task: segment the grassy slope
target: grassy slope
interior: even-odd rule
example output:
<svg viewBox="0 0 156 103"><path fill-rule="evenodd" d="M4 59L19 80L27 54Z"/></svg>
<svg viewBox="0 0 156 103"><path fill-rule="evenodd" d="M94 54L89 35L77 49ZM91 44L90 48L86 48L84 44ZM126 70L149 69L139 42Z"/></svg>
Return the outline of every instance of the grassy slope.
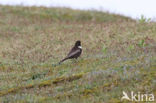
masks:
<svg viewBox="0 0 156 103"><path fill-rule="evenodd" d="M66 9L35 7L28 8L26 7L20 7L0 6L0 97L0 102L18 102L22 103L29 102L64 102L68 103L73 102L77 103L96 102L114 103L119 102L122 95L122 91L132 91L145 93L146 92L156 94L156 39L156 23L151 22L147 23L142 20L136 21L130 19L126 17L93 11L82 11ZM78 62L67 61L58 66L54 65L67 54L70 48L76 40L82 40L83 53Z"/></svg>

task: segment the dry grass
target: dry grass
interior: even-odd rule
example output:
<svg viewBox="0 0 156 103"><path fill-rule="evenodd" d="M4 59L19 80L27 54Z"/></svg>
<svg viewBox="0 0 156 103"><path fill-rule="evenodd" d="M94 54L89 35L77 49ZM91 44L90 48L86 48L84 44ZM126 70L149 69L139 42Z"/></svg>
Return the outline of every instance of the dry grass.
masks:
<svg viewBox="0 0 156 103"><path fill-rule="evenodd" d="M135 21L129 18L111 14L92 11L83 11L66 9L37 7L20 7L0 6L0 74L0 102L21 102L19 103L32 102L42 103L44 102L77 103L81 102L88 103L104 102L105 103L114 103L121 102L120 99L123 91L134 91L153 93L156 95L156 70L155 72L156 64L156 23L152 22ZM54 65L67 54L70 48L76 40L82 40L83 53L81 57L77 62L67 61L60 65Z"/></svg>

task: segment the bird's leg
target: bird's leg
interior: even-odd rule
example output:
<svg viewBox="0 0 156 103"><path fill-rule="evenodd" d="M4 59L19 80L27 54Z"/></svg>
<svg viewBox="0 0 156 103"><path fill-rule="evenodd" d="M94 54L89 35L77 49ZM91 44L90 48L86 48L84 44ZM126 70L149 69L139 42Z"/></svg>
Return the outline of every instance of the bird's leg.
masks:
<svg viewBox="0 0 156 103"><path fill-rule="evenodd" d="M73 63L76 63L77 61L77 59L75 57L73 60Z"/></svg>

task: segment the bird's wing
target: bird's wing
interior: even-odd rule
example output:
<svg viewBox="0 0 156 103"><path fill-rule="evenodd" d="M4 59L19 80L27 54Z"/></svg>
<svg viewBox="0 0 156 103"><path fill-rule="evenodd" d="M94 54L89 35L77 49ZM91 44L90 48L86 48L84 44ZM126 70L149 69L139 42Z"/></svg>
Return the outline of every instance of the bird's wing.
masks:
<svg viewBox="0 0 156 103"><path fill-rule="evenodd" d="M73 47L70 51L67 56L71 54L75 49L75 47Z"/></svg>
<svg viewBox="0 0 156 103"><path fill-rule="evenodd" d="M80 49L77 49L77 50L70 52L67 57L69 58L75 55L80 52Z"/></svg>

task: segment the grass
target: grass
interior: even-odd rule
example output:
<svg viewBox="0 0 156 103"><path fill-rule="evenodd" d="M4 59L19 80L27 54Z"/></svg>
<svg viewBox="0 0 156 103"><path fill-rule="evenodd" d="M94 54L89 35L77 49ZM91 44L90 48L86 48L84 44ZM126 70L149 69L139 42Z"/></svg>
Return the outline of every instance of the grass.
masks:
<svg viewBox="0 0 156 103"><path fill-rule="evenodd" d="M126 91L128 92L132 91L144 93L153 93L156 97L156 23L143 20L136 21L129 18L118 15L93 11L85 11L73 10L65 8L48 8L40 7L0 6L0 74L0 102L7 103L30 103L34 102L41 103L50 102L59 103L101 103L125 103L128 101L120 101L122 96L122 91ZM77 62L70 61L66 61L61 65L56 65L67 53L76 40L82 40L83 53Z"/></svg>

